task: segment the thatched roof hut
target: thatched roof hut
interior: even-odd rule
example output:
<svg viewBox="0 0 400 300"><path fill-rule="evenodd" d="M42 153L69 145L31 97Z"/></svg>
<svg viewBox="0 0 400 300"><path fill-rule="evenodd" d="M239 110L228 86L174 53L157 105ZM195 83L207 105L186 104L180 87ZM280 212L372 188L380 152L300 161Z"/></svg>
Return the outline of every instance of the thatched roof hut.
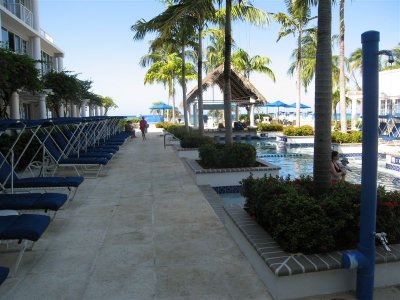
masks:
<svg viewBox="0 0 400 300"><path fill-rule="evenodd" d="M249 80L239 73L239 72L232 68L231 73L231 91L232 97L231 102L243 106L250 104L250 98L256 99L256 103L266 103L267 101L265 97L254 87ZM210 85L217 84L220 88L223 92L224 82L223 74L224 72L224 67L225 66L221 65L213 71L208 74L204 79L202 83L203 90L206 90ZM196 85L187 95L187 100L188 104L194 102L198 95L198 88Z"/></svg>

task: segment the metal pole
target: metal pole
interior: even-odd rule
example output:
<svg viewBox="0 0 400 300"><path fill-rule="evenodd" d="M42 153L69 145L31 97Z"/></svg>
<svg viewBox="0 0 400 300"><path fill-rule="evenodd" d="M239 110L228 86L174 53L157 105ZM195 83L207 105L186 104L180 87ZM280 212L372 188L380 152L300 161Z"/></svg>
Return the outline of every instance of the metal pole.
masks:
<svg viewBox="0 0 400 300"><path fill-rule="evenodd" d="M358 269L357 274L357 299L373 299L375 260L375 239L376 223L377 189L377 171L378 149L378 91L379 87L378 64L378 58L380 36L379 32L373 31L369 31L362 34L363 87L363 122L362 163L362 178L360 229L358 250L366 256L366 265Z"/></svg>

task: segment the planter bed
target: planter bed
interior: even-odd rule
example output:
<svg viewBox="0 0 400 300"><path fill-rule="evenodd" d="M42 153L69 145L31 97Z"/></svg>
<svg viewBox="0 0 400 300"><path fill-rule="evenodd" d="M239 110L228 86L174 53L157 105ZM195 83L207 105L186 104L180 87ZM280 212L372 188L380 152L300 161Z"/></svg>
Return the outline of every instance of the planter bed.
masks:
<svg viewBox="0 0 400 300"><path fill-rule="evenodd" d="M335 293L355 290L357 270L349 270L341 268L341 257L344 251L339 251L327 253L310 255L304 255L300 253L293 254L283 251L264 229L260 226L238 205L224 205L225 226L248 259L268 289L274 299L289 299ZM376 254L375 287L382 287L400 284L400 244L389 245L392 252L388 253L378 245Z"/></svg>
<svg viewBox="0 0 400 300"><path fill-rule="evenodd" d="M199 158L199 153L198 148L183 148L179 145L181 144L177 144L173 145L174 150L175 150L180 158L185 158L189 159L198 160Z"/></svg>
<svg viewBox="0 0 400 300"><path fill-rule="evenodd" d="M237 168L215 169L204 169L196 160L190 159L186 159L186 162L190 169L194 173L197 185L209 185L213 187L234 186L240 186L239 182L243 179L248 177L252 174L254 178L260 178L264 176L264 175L279 176L279 171L281 168L270 163L267 163L259 159L256 161L261 165L257 167Z"/></svg>

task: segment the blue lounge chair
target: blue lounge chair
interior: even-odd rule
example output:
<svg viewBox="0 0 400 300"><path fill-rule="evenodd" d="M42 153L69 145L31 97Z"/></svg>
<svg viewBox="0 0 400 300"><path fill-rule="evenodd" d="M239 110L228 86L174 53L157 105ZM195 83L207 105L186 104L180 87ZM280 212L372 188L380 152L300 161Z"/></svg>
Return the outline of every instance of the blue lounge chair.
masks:
<svg viewBox="0 0 400 300"><path fill-rule="evenodd" d="M60 193L25 193L21 194L0 194L0 210L43 210L46 212L49 210L55 211L55 213L62 207L68 199L68 195Z"/></svg>
<svg viewBox="0 0 400 300"><path fill-rule="evenodd" d="M76 193L77 189L81 184L84 180L84 177L79 176L71 177L39 177L19 178L10 165L0 152L0 188L7 189L35 189L64 188L68 189L71 195L70 199L73 199Z"/></svg>
<svg viewBox="0 0 400 300"><path fill-rule="evenodd" d="M0 266L0 285L7 279L9 272L9 268L3 267Z"/></svg>
<svg viewBox="0 0 400 300"><path fill-rule="evenodd" d="M5 241L16 241L22 244L19 255L18 255L14 270L14 274L17 271L23 255L25 251L28 247L28 241L34 242L30 248L31 249L36 241L40 240L39 239L48 227L50 222L50 217L45 215L25 214L20 215L0 216L0 240Z"/></svg>

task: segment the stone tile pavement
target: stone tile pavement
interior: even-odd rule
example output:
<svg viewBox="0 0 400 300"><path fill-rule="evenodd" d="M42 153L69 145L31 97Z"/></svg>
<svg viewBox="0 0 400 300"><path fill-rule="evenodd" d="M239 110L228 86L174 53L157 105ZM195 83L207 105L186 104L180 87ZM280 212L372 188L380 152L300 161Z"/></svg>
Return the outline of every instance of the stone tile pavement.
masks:
<svg viewBox="0 0 400 300"><path fill-rule="evenodd" d="M8 278L0 288L0 299L271 299L265 287L231 238L207 201L171 148L163 149L163 139L156 133L150 133L145 143L138 138L122 147L117 158L112 161L107 175L96 179L86 179L72 202L63 210L59 212L44 235L36 244L32 251L25 253L16 277ZM11 267L17 258L17 252L0 251L0 265Z"/></svg>

